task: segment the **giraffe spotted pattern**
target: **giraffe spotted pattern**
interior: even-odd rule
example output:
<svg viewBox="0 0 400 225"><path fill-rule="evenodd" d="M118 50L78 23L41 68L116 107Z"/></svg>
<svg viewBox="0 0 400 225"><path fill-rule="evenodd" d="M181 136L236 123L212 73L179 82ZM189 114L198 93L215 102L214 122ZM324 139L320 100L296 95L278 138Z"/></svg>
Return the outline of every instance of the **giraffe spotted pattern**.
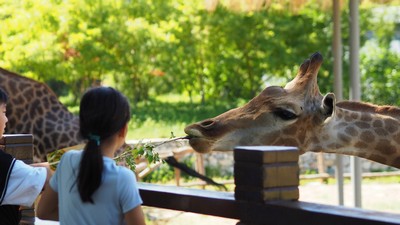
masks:
<svg viewBox="0 0 400 225"><path fill-rule="evenodd" d="M298 147L301 153L308 151L334 153L357 156L395 167L400 168L400 108L391 106L379 106L367 103L350 101L337 102L334 93L329 93L324 96L320 93L317 83L317 75L322 62L322 57L319 53L315 53L301 65L295 78L284 87L272 86L266 88L257 96L241 107L236 108L215 117L189 125L184 130L190 137L189 143L196 151L202 153L212 151L231 151L237 145L282 145Z"/></svg>
<svg viewBox="0 0 400 225"><path fill-rule="evenodd" d="M34 138L34 162L41 162L46 160L46 154L55 150L83 143L79 135L79 122L78 118L68 111L66 107L60 102L55 94L47 85L0 68L0 86L9 96L9 101L7 107L7 116L9 120L7 124L6 133L11 134L32 134Z"/></svg>

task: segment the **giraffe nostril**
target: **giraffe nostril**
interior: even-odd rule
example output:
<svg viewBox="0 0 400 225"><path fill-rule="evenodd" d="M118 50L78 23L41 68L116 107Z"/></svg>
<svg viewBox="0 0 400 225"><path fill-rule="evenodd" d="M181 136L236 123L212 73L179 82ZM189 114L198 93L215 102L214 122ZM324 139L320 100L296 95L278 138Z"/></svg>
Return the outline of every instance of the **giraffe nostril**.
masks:
<svg viewBox="0 0 400 225"><path fill-rule="evenodd" d="M213 120L204 120L206 121L202 121L200 124L200 126L204 128L209 129L215 124L215 121Z"/></svg>

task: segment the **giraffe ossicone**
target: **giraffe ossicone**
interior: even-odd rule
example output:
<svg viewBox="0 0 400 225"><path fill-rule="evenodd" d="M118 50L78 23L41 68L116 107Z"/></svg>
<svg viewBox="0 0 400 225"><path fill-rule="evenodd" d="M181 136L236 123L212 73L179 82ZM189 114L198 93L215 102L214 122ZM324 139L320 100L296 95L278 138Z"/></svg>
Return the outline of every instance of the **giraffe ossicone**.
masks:
<svg viewBox="0 0 400 225"><path fill-rule="evenodd" d="M321 53L315 53L302 63L295 78L284 87L272 86L267 87L258 95L243 106L233 109L214 117L186 126L185 131L190 137L189 143L197 152L204 153L212 151L231 151L235 146L242 145L254 146L262 145L297 146L301 153L308 152L317 152L334 153L357 156L387 165L400 168L400 108L389 106L379 106L367 103L352 101L346 101L336 102L334 93L329 93L323 96L320 92L317 82L317 75L323 60Z"/></svg>

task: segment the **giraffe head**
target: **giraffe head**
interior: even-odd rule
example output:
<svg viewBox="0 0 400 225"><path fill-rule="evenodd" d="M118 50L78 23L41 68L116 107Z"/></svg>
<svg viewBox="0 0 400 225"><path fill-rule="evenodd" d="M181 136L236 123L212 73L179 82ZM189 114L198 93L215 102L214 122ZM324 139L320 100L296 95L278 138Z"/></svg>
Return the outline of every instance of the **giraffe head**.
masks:
<svg viewBox="0 0 400 225"><path fill-rule="evenodd" d="M295 78L284 87L272 86L267 87L257 96L243 106L233 109L215 117L192 124L186 127L185 131L190 137L189 142L192 147L198 152L204 153L212 151L231 151L235 146L242 145L277 145L298 146L301 152L309 151L318 146L315 133L323 129L325 121L334 113L335 97L332 93L322 96L317 85L317 75L323 60L321 54L316 53L302 63Z"/></svg>

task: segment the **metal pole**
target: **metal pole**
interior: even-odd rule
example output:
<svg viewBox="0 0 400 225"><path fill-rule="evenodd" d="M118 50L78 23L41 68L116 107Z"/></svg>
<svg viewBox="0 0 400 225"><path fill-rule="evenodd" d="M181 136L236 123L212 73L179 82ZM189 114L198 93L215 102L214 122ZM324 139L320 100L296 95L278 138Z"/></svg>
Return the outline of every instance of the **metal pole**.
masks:
<svg viewBox="0 0 400 225"><path fill-rule="evenodd" d="M358 0L350 0L349 5L350 3L350 80L351 86L350 95L350 99L358 101L361 99L360 77L359 62L359 50L360 46L359 35L359 12L358 8L359 2ZM351 157L351 165L352 183L354 194L354 207L361 207L361 165L359 157Z"/></svg>
<svg viewBox="0 0 400 225"><path fill-rule="evenodd" d="M333 0L333 62L334 84L334 91L337 101L343 100L343 85L342 78L342 53L341 30L341 11L340 0ZM344 205L344 192L343 159L342 155L336 153L336 165L335 176L337 181L338 195L338 205Z"/></svg>

